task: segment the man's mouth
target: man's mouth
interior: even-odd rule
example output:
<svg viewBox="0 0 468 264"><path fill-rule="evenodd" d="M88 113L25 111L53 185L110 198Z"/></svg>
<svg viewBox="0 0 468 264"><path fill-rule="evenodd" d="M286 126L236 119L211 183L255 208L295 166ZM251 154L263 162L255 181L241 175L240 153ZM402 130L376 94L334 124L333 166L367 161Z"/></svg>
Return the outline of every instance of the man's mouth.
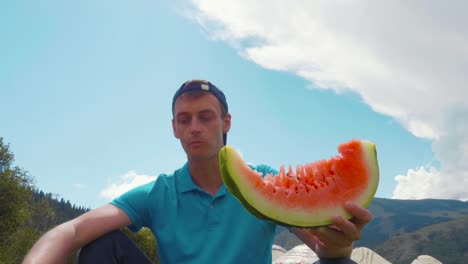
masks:
<svg viewBox="0 0 468 264"><path fill-rule="evenodd" d="M195 147L200 145L203 144L203 141L195 140L196 141L192 141L190 144L190 146Z"/></svg>

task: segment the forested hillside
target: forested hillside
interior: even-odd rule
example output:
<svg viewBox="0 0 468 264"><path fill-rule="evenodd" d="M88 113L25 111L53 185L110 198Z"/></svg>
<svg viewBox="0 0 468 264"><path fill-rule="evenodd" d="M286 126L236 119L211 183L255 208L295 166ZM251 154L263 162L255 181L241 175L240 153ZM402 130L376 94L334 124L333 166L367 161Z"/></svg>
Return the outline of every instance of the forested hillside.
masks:
<svg viewBox="0 0 468 264"><path fill-rule="evenodd" d="M374 198L369 208L373 215L373 219L364 229L361 239L355 243L356 247L363 246L374 250L386 259L394 263L406 263L420 255L430 255L445 263L467 263L468 247L464 237L467 237L466 225L468 217L468 201L428 199L422 200L401 200ZM303 243L284 228L279 228L275 243L287 249Z"/></svg>
<svg viewBox="0 0 468 264"><path fill-rule="evenodd" d="M25 170L17 166L13 166L14 156L10 150L9 145L5 143L2 137L0 137L0 243L0 264L15 264L20 263L34 243L39 239L41 235L57 225L74 218L88 211L90 209L74 205L70 201L53 194L44 192L35 188L33 177ZM155 239L149 230L144 229L135 235L128 230L124 230L144 251L155 263L158 263L157 253L155 247ZM75 259L74 254L68 258L67 263L75 263Z"/></svg>
<svg viewBox="0 0 468 264"><path fill-rule="evenodd" d="M432 256L444 263L468 263L468 228L468 216L464 216L450 221L428 226L409 233L403 233L395 236L376 247L375 251L381 255L387 256L387 260L393 263L410 263L412 259L423 254Z"/></svg>

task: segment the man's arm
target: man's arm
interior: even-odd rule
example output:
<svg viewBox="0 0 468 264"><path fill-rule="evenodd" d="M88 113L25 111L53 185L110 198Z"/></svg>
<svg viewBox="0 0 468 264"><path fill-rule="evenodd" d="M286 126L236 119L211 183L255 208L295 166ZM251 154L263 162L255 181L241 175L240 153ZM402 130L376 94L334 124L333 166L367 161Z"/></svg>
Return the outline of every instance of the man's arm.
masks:
<svg viewBox="0 0 468 264"><path fill-rule="evenodd" d="M122 210L111 204L107 204L99 208L90 211L72 220L58 226L49 231L36 242L23 261L24 264L37 263L64 263L67 257L75 250L98 238L108 232L130 225L131 221L127 215Z"/></svg>
<svg viewBox="0 0 468 264"><path fill-rule="evenodd" d="M350 219L346 220L341 217L333 217L332 220L333 224L329 227L309 228L290 228L291 231L316 253L319 258L350 258L353 248L353 242L360 239L362 230L367 223L371 221L372 215L370 211L353 203L345 203L345 209L354 216Z"/></svg>

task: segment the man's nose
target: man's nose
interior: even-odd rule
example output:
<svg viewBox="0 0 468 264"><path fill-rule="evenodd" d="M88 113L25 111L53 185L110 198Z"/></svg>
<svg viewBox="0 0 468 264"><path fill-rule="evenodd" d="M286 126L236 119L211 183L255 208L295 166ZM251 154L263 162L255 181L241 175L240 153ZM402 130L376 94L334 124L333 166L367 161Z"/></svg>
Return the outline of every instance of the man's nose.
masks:
<svg viewBox="0 0 468 264"><path fill-rule="evenodd" d="M196 118L193 118L191 124L190 129L191 127L191 132L194 133L199 133L201 130L201 125L200 121Z"/></svg>

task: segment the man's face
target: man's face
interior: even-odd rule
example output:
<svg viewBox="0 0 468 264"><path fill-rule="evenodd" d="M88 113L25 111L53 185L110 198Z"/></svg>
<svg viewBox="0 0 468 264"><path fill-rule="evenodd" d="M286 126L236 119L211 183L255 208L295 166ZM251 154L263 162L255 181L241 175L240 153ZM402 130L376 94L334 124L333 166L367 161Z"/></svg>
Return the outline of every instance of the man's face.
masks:
<svg viewBox="0 0 468 264"><path fill-rule="evenodd" d="M172 121L174 136L179 139L189 159L207 159L216 158L220 149L223 147L223 134L229 131L231 122L231 118L229 112L223 119L220 104L216 97L211 94L207 94L198 96L188 96L184 94L177 99L174 108L174 118Z"/></svg>

